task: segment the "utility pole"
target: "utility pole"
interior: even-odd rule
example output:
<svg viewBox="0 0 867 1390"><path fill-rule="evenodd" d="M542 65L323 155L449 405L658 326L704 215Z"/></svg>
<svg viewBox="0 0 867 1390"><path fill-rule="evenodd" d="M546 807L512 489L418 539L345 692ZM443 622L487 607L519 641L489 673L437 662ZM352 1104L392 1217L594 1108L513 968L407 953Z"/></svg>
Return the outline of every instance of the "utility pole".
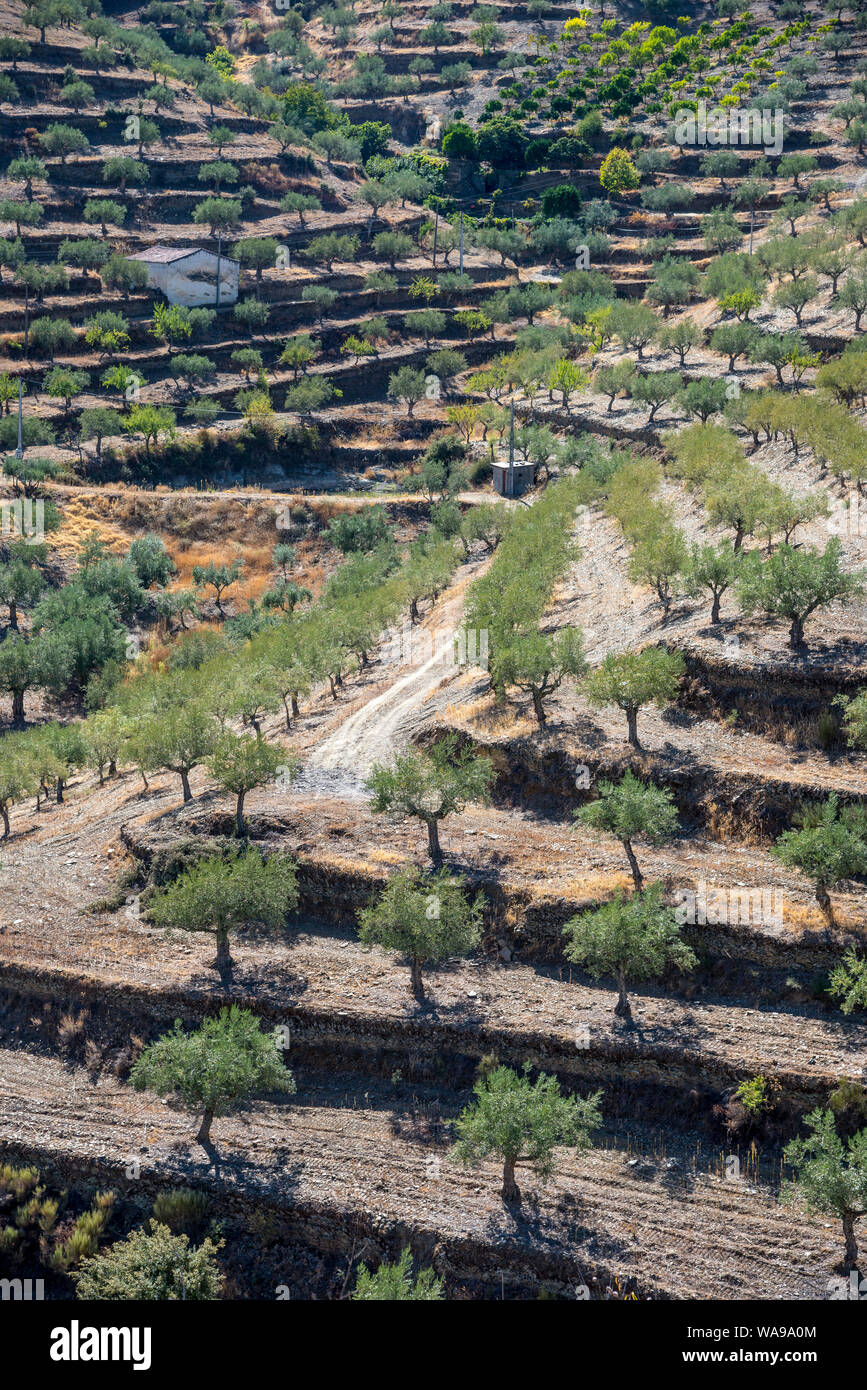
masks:
<svg viewBox="0 0 867 1390"><path fill-rule="evenodd" d="M25 314L24 337L24 349L25 357L28 353L29 339L29 285L25 285Z"/></svg>
<svg viewBox="0 0 867 1390"><path fill-rule="evenodd" d="M514 396L510 404L510 418L509 449L508 460L509 464L507 494L510 497L514 497L514 431L515 417Z"/></svg>
<svg viewBox="0 0 867 1390"><path fill-rule="evenodd" d="M460 231L459 254L459 274L463 274L463 255L464 247L463 224L463 213L461 210L460 215Z"/></svg>
<svg viewBox="0 0 867 1390"><path fill-rule="evenodd" d="M19 460L23 460L24 453L23 444L23 414L22 401L23 391L21 378L19 375L18 382L18 408L17 431L17 441L16 456Z"/></svg>
<svg viewBox="0 0 867 1390"><path fill-rule="evenodd" d="M750 214L751 219L750 224L750 230L749 253L751 256L753 253L753 240L754 218L754 207L751 205Z"/></svg>
<svg viewBox="0 0 867 1390"><path fill-rule="evenodd" d="M216 277L216 299L215 308L220 309L221 280L221 245L222 237L218 236L217 266Z"/></svg>
<svg viewBox="0 0 867 1390"><path fill-rule="evenodd" d="M438 234L438 212L435 212L435 221L433 238L432 259L432 265L435 270L436 267L437 244Z"/></svg>

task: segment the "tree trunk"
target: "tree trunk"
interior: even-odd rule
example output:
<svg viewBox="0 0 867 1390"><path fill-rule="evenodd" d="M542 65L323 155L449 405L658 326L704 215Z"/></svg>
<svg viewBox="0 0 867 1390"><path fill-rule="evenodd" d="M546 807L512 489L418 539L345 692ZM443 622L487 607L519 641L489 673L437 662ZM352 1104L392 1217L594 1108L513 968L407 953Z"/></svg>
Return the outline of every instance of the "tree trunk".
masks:
<svg viewBox="0 0 867 1390"><path fill-rule="evenodd" d="M9 600L9 624L11 630L19 631L17 604L14 600Z"/></svg>
<svg viewBox="0 0 867 1390"><path fill-rule="evenodd" d="M541 695L536 689L532 689L531 693L533 702L534 713L539 727L541 729L546 727L546 718Z"/></svg>
<svg viewBox="0 0 867 1390"><path fill-rule="evenodd" d="M245 835L244 806L244 802L246 793L243 791L238 794L236 810L236 831L239 836Z"/></svg>
<svg viewBox="0 0 867 1390"><path fill-rule="evenodd" d="M293 692L291 698L291 708L292 716L297 719L300 713L298 703L297 694Z"/></svg>
<svg viewBox="0 0 867 1390"><path fill-rule="evenodd" d="M632 1020L631 1009L627 995L626 980L622 972L617 975L618 997L618 1001L614 1011L616 1016L623 1019L631 1024Z"/></svg>
<svg viewBox="0 0 867 1390"><path fill-rule="evenodd" d="M517 1205L521 1200L521 1194L515 1178L515 1167L516 1161L514 1157L506 1157L504 1161L502 1195L504 1202Z"/></svg>
<svg viewBox="0 0 867 1390"><path fill-rule="evenodd" d="M842 1222L845 1241L845 1251L844 1262L847 1269L852 1270L857 1268L858 1248L855 1232L855 1213L846 1210L842 1215Z"/></svg>
<svg viewBox="0 0 867 1390"><path fill-rule="evenodd" d="M189 769L179 769L179 774L182 782L183 802L186 803L192 799L192 795L189 782Z"/></svg>
<svg viewBox="0 0 867 1390"><path fill-rule="evenodd" d="M805 645L804 639L803 620L799 617L795 617L792 622L789 635L789 645L794 649L799 649Z"/></svg>
<svg viewBox="0 0 867 1390"><path fill-rule="evenodd" d="M8 838L10 834L10 825L8 811L7 807L4 805L0 805L0 818L2 821L4 829L2 838Z"/></svg>
<svg viewBox="0 0 867 1390"><path fill-rule="evenodd" d="M640 750L641 746L639 742L637 730L637 709L626 709L626 713L628 728L628 742L635 748Z"/></svg>
<svg viewBox="0 0 867 1390"><path fill-rule="evenodd" d="M714 592L711 613L711 623L714 624L718 623L720 619L720 606L721 594Z"/></svg>
<svg viewBox="0 0 867 1390"><path fill-rule="evenodd" d="M25 719L24 706L24 691L20 690L12 690L12 719L13 723L23 723Z"/></svg>
<svg viewBox="0 0 867 1390"><path fill-rule="evenodd" d="M420 1001L424 999L424 989L422 975L422 962L420 958L413 956L411 959L411 991L416 999Z"/></svg>
<svg viewBox="0 0 867 1390"><path fill-rule="evenodd" d="M833 907L826 885L820 882L816 884L815 893L816 900L825 917L827 922L830 927L836 926Z"/></svg>
<svg viewBox="0 0 867 1390"><path fill-rule="evenodd" d="M63 804L64 780L62 777L58 777L56 789L56 800L57 804Z"/></svg>
<svg viewBox="0 0 867 1390"><path fill-rule="evenodd" d="M439 839L438 830L438 823L437 818L433 817L426 820L428 835L428 844L430 856L435 866L439 867L442 863L442 852Z"/></svg>
<svg viewBox="0 0 867 1390"><path fill-rule="evenodd" d="M290 707L284 694L283 701L286 726L287 731L291 730L291 720Z"/></svg>
<svg viewBox="0 0 867 1390"><path fill-rule="evenodd" d="M629 838L621 841L627 857L631 870L636 891L640 891L643 886L643 878Z"/></svg>
<svg viewBox="0 0 867 1390"><path fill-rule="evenodd" d="M207 1108L203 1115L199 1131L196 1137L198 1142L206 1147L210 1142L210 1130L214 1115L213 1109Z"/></svg>
<svg viewBox="0 0 867 1390"><path fill-rule="evenodd" d="M216 964L217 968L221 973L231 967L232 961L230 950L228 931L224 929L216 932Z"/></svg>

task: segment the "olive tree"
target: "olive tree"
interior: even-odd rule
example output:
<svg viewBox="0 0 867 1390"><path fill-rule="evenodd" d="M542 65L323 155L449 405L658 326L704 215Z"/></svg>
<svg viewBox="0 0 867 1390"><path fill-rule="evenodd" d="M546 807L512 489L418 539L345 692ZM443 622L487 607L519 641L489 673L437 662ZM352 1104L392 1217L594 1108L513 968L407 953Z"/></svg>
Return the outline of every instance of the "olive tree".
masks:
<svg viewBox="0 0 867 1390"><path fill-rule="evenodd" d="M643 878L632 845L633 837L642 835L656 845L673 836L678 826L678 818L672 795L669 791L650 782L643 783L629 769L619 784L601 780L599 786L600 798L577 809L574 813L576 819L585 825L608 832L619 839L627 856L636 890L640 891L643 886Z"/></svg>
<svg viewBox="0 0 867 1390"><path fill-rule="evenodd" d="M480 893L471 903L465 894L463 880L451 877L444 869L429 876L410 868L393 875L376 903L359 911L359 937L364 945L377 945L409 957L411 971L411 991L418 1000L424 999L422 968L427 963L467 954L477 946L480 940L483 899Z"/></svg>
<svg viewBox="0 0 867 1390"><path fill-rule="evenodd" d="M784 1201L802 1200L809 1211L838 1217L841 1221L845 1243L843 1270L854 1270L857 1266L858 1254L855 1221L867 1213L867 1129L863 1129L844 1142L837 1133L833 1110L817 1108L804 1118L809 1136L791 1141L784 1150L784 1160L796 1170L794 1179L783 1191Z"/></svg>
<svg viewBox="0 0 867 1390"><path fill-rule="evenodd" d="M297 770L297 760L284 749L272 746L259 736L238 736L227 730L218 740L207 761L209 771L222 789L236 796L236 829L239 836L245 835L244 805L246 794L258 787L268 784L284 769L291 778Z"/></svg>
<svg viewBox="0 0 867 1390"><path fill-rule="evenodd" d="M656 647L649 647L639 652L608 653L599 667L593 670L583 686L590 705L597 708L614 705L621 709L627 717L628 741L633 747L640 748L637 729L638 712L651 702L661 706L674 700L685 668L681 654Z"/></svg>
<svg viewBox="0 0 867 1390"><path fill-rule="evenodd" d="M204 860L187 870L163 888L156 890L148 906L149 914L157 926L175 930L212 933L216 939L216 967L222 971L231 968L229 933L256 922L272 930L280 929L297 902L295 865L286 855L274 855L264 860L253 849L228 860L215 856Z"/></svg>
<svg viewBox="0 0 867 1390"><path fill-rule="evenodd" d="M206 1019L199 1030L186 1034L179 1019L175 1021L174 1029L146 1047L131 1070L130 1080L135 1089L152 1091L159 1096L175 1093L185 1108L202 1116L197 1141L206 1147L210 1141L210 1130L213 1119L231 1113L257 1094L273 1092L293 1093L296 1088L293 1076L286 1067L273 1037L261 1032L259 1017L234 1005Z"/></svg>
<svg viewBox="0 0 867 1390"><path fill-rule="evenodd" d="M754 551L746 558L737 585L738 600L746 614L761 610L770 616L782 617L790 623L789 646L797 651L805 646L804 623L815 611L838 599L858 596L863 593L866 571L849 572L842 567L842 542L834 536L822 552L812 547L795 548L787 544L781 545L764 561Z"/></svg>
<svg viewBox="0 0 867 1390"><path fill-rule="evenodd" d="M545 700L559 688L566 676L579 677L584 675L588 668L584 655L582 633L575 629L565 629L552 635L539 632L516 635L505 649L498 653L498 676L504 686L513 685L531 696L535 716L540 730L546 727Z"/></svg>
<svg viewBox="0 0 867 1390"><path fill-rule="evenodd" d="M619 993L614 1013L631 1027L632 1015L627 992L628 983L656 977L671 964L682 970L693 968L696 962L694 954L682 940L675 910L662 902L662 884L655 884L627 898L619 891L612 901L597 910L577 915L565 924L562 933L569 939L564 951L568 959L587 970L594 979L610 974L614 977Z"/></svg>
<svg viewBox="0 0 867 1390"><path fill-rule="evenodd" d="M410 817L422 820L427 828L429 853L434 866L442 865L442 852L439 839L439 822L454 812L461 812L468 801L486 802L489 798L489 788L494 774L491 759L475 755L468 747L457 751L457 739L451 736L441 740L428 752L411 751L397 755L391 765L374 764L365 784L371 795L371 807L374 812L387 814L399 819Z"/></svg>
<svg viewBox="0 0 867 1390"><path fill-rule="evenodd" d="M805 808L799 816L800 826L782 833L771 851L785 866L797 868L813 881L816 900L830 927L835 925L833 907L828 890L836 884L853 876L867 873L867 823L858 807L840 807L837 795L832 793L823 803Z"/></svg>
<svg viewBox="0 0 867 1390"><path fill-rule="evenodd" d="M458 1139L453 1151L454 1160L467 1167L476 1167L489 1156L495 1156L503 1162L502 1199L511 1204L520 1204L521 1194L514 1175L518 1162L529 1163L540 1178L548 1178L555 1169L555 1147L568 1147L580 1152L591 1147L592 1135L601 1123L600 1090L585 1098L563 1095L556 1077L540 1073L534 1082L530 1080L528 1064L520 1074L508 1067L500 1066L479 1080L474 1088L475 1099L456 1120Z"/></svg>

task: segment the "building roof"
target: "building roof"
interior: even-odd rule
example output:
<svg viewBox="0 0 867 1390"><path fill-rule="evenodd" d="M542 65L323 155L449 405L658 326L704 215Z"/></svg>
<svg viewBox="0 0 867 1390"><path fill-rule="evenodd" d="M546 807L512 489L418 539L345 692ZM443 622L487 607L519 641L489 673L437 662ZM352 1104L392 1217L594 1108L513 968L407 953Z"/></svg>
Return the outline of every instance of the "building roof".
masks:
<svg viewBox="0 0 867 1390"><path fill-rule="evenodd" d="M163 246L154 246L140 252L132 254L129 258L152 263L168 263L187 258L203 251L203 248L196 247L190 248L174 248Z"/></svg>

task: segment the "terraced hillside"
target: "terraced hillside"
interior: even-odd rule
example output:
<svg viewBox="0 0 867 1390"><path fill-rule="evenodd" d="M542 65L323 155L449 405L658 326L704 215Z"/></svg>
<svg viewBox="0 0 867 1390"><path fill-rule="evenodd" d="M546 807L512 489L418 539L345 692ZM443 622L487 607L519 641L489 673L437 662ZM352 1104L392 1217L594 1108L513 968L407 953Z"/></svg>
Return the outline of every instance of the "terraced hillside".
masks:
<svg viewBox="0 0 867 1390"><path fill-rule="evenodd" d="M0 13L0 503L0 1278L44 1280L47 1299L823 1301L858 1295L867 1173L867 630L867 258L867 12L862 5L668 5L284 4L5 2Z"/></svg>

